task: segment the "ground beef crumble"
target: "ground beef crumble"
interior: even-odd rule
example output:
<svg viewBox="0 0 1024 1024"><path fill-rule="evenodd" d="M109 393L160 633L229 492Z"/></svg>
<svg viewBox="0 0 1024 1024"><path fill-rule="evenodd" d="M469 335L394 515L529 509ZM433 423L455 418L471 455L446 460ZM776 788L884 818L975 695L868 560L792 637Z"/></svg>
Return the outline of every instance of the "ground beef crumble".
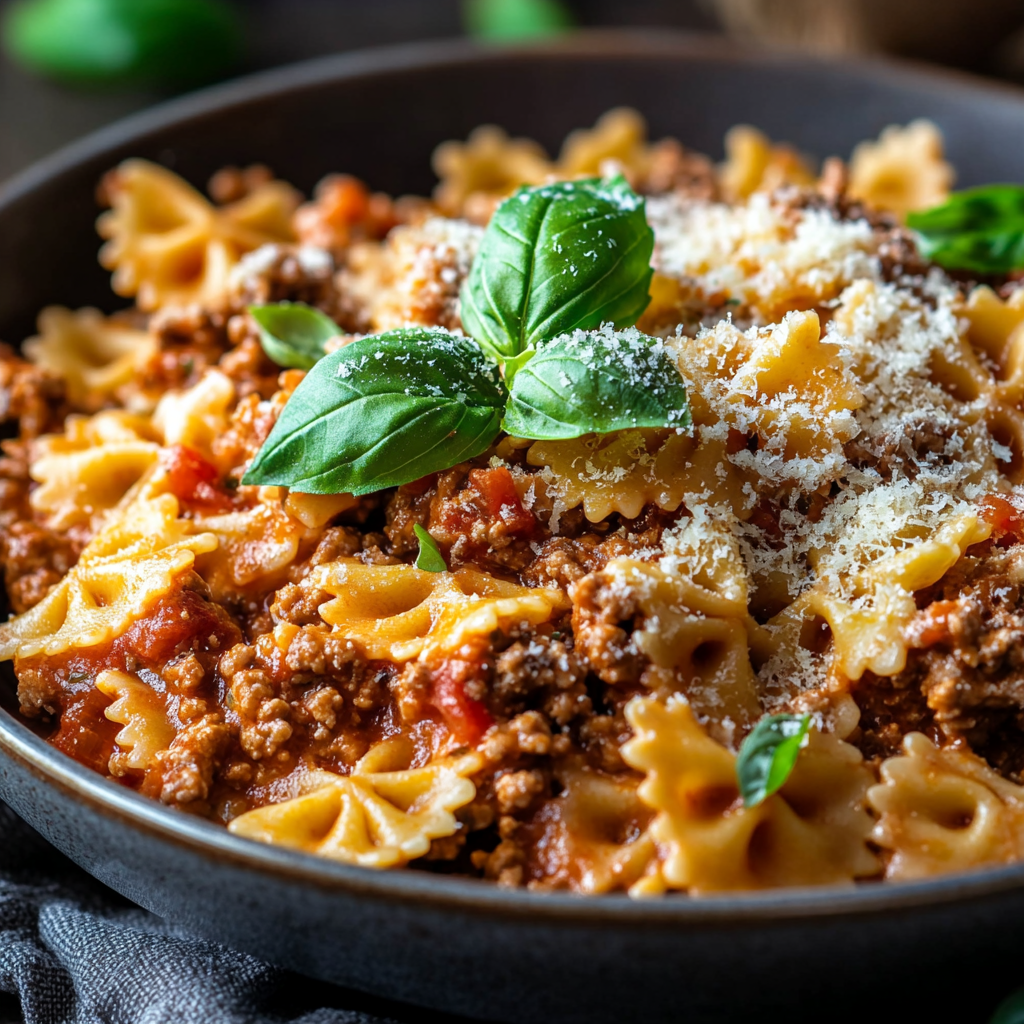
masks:
<svg viewBox="0 0 1024 1024"><path fill-rule="evenodd" d="M862 713L858 742L868 756L888 756L898 751L903 733L922 730L943 744L967 745L1003 774L1020 781L1024 766L1024 545L990 553L986 561L967 556L934 587L918 597L924 606L908 629L909 656L906 670L887 680L867 673L852 691Z"/></svg>
<svg viewBox="0 0 1024 1024"><path fill-rule="evenodd" d="M540 471L527 463L525 447L508 439L473 460L361 499L304 532L294 561L267 586L255 585L217 601L195 573L113 643L16 664L21 710L60 750L107 774L120 726L104 717L110 702L93 684L104 668L138 673L157 694L175 735L147 768L128 771L118 780L177 809L224 822L280 797L274 787L310 766L345 775L379 742L393 739L407 745L409 768L426 764L440 751L477 751L476 798L458 810L459 832L434 841L418 868L472 873L508 886L571 887L580 884L575 863L602 841L624 845L640 836L652 814L634 809L605 828L605 839L576 839L566 817L573 783L581 777L621 782L626 793L639 782L620 754L631 734L624 707L637 694L681 692L672 670L654 667L632 639L643 623L637 595L602 574L614 557L647 558L688 509L667 512L649 505L634 521L615 513L594 524L576 507L551 518ZM263 245L240 260L222 302L166 309L148 318L157 351L136 373L135 390L144 397L194 385L215 368L235 386L230 410L208 446L224 514L248 507L260 491L240 480L305 374L277 366L265 353L249 305L282 302L308 303L335 320L339 346L359 334L417 323L461 330L459 294L481 234L474 223L439 220L431 202L375 195L354 178L332 175L295 214L296 245ZM919 598L920 611L909 628L907 668L889 679L867 673L851 687L861 718L851 739L873 763L897 753L907 731L922 730L937 743L975 751L1011 780L1024 781L1024 544L975 551ZM427 528L450 568L482 571L508 583L559 589L571 597L572 610L539 625L511 624L444 656L398 664L368 658L355 643L331 634L318 609L333 596L307 582L313 568L343 558L374 565L411 565L420 547L415 526ZM62 426L69 411L62 383L0 345L0 424L17 422L18 438L3 441L0 459L0 562L4 571L4 611L22 612L36 605L75 563L89 537L85 529L54 530L30 506L29 442ZM868 221L884 281L904 282L929 270L907 229L849 199L842 165L831 164L818 189L782 189L771 201L783 211L824 210L840 221ZM879 436L862 433L844 446L851 465L892 481L947 467L951 427L925 415ZM695 203L720 199L710 160L667 140L652 147L645 171L632 182L645 195L673 193ZM209 185L216 202L235 202L272 177L265 167L223 170ZM780 501L762 495L749 515L766 545L782 544ZM813 521L834 496L826 491L808 496L799 511ZM780 608L759 606L756 592L750 608L765 622ZM673 330L686 307L667 306ZM734 312L723 292L716 317ZM198 516L198 505L183 501L183 515Z"/></svg>

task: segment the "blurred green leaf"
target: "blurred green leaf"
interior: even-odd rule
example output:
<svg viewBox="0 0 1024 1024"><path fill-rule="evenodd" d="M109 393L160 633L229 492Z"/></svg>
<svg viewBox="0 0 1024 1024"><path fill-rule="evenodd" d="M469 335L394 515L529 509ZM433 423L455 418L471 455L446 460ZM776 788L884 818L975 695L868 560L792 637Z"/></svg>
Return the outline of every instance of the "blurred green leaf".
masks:
<svg viewBox="0 0 1024 1024"><path fill-rule="evenodd" d="M990 1024L1024 1024L1024 989L1019 989L1002 1002L991 1019Z"/></svg>
<svg viewBox="0 0 1024 1024"><path fill-rule="evenodd" d="M13 58L32 71L62 81L92 84L115 84L131 82L194 84L214 79L230 71L241 53L242 31L235 10L224 0L19 0L8 8L3 25L4 46Z"/></svg>
<svg viewBox="0 0 1024 1024"><path fill-rule="evenodd" d="M463 19L467 33L479 39L494 41L507 41L545 37L557 34L572 26L572 18L564 4L556 0L463 0Z"/></svg>

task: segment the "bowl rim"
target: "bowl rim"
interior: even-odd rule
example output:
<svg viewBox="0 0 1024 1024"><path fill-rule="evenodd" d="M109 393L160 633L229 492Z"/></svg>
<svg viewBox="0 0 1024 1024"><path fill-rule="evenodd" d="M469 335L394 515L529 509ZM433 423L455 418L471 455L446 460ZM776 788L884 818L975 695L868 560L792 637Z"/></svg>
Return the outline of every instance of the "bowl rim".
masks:
<svg viewBox="0 0 1024 1024"><path fill-rule="evenodd" d="M973 93L980 97L1024 104L1024 87L986 79L958 69L940 67L919 61L875 56L815 56L783 46L760 47L713 32L680 29L598 28L581 30L536 43L485 44L461 37L374 47L311 58L252 73L151 105L88 133L37 160L0 183L0 210L80 164L175 125L259 100L315 87L330 81L384 76L397 72L499 60L546 57L562 60L587 60L599 57L673 56L695 62L732 62L769 68L798 63L832 72L838 70L882 82L916 84L936 93Z"/></svg>
<svg viewBox="0 0 1024 1024"><path fill-rule="evenodd" d="M481 880L409 870L381 871L333 861L235 836L220 825L176 812L100 776L49 745L9 712L0 708L0 755L95 813L194 854L294 884L361 897L477 915L565 924L631 926L714 925L863 916L979 899L1024 886L1024 863L910 881L752 891L691 897L677 893L655 900L635 900L624 894L585 895L503 888ZM38 161L0 185L0 213L80 165L171 127L249 103L338 81L385 76L398 72L522 58L572 60L659 55L713 63L732 62L769 68L798 61L807 66L834 69L880 81L1014 102L1024 118L1024 89L986 81L963 72L883 58L818 58L782 49L757 49L710 33L640 30L589 30L539 44L489 46L462 39L428 41L325 56L253 74L152 106L86 135Z"/></svg>

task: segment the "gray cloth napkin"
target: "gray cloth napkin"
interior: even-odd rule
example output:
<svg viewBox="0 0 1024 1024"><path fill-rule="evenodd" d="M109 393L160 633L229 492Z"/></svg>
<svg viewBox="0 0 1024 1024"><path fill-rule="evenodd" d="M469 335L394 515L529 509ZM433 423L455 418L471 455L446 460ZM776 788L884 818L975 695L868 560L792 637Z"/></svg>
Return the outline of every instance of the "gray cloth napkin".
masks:
<svg viewBox="0 0 1024 1024"><path fill-rule="evenodd" d="M369 1002L368 998L292 976L251 956L189 936L111 892L70 863L4 805L0 804L0 993L9 993L19 1001L25 1024L311 1024L382 1024L395 1020L356 1009L317 1007L309 1000ZM414 1012L402 1019L425 1022L430 1015Z"/></svg>

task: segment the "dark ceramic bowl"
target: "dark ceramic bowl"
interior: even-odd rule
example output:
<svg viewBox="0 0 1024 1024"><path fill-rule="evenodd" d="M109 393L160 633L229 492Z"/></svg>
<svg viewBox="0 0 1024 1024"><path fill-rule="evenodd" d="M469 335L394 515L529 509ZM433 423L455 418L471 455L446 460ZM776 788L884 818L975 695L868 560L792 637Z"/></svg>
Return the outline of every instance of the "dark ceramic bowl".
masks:
<svg viewBox="0 0 1024 1024"><path fill-rule="evenodd" d="M959 987L968 961L984 1007L1023 978L1001 973L1024 938L1024 865L909 884L644 901L507 891L473 881L409 871L375 873L249 842L211 824L174 813L98 777L50 748L11 716L0 712L0 794L52 843L108 885L144 906L189 928L310 975L396 998L494 1020L567 1022L768 1019L799 1004L819 1019L837 1020L847 1008L886 1021L891 999L947 972ZM661 34L587 37L543 49L484 51L456 42L325 59L230 84L134 117L70 147L18 177L0 193L0 336L15 341L31 332L37 309L47 304L118 306L96 261L94 186L103 172L128 155L160 160L199 184L221 165L263 161L307 191L328 170L350 171L391 192L430 190L429 154L437 143L492 121L555 148L565 133L618 104L634 105L648 117L654 138L668 133L714 155L728 126L747 121L818 156L842 153L888 124L926 115L941 126L962 184L1024 179L1024 95L959 78L881 64L852 64L742 53L705 38Z"/></svg>

